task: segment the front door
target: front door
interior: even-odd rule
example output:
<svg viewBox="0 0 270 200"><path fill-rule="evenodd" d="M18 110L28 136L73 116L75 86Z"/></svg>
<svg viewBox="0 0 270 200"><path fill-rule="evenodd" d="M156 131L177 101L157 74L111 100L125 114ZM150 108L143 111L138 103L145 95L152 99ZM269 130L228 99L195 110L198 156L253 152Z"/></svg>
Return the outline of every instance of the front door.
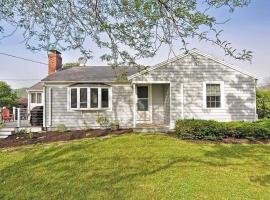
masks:
<svg viewBox="0 0 270 200"><path fill-rule="evenodd" d="M151 114L150 109L150 101L151 103L150 94L150 87L147 85L143 85L141 86L137 86L137 107L136 105L137 111L137 115L136 120L137 118L137 123L150 123Z"/></svg>

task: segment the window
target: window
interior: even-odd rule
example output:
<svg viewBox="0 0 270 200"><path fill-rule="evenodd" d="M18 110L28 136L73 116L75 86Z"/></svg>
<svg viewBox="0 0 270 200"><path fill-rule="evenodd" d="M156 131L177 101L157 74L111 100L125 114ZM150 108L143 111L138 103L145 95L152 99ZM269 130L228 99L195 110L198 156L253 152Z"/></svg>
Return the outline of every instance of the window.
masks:
<svg viewBox="0 0 270 200"><path fill-rule="evenodd" d="M101 97L101 104L102 108L108 108L109 106L109 93L107 88L102 88Z"/></svg>
<svg viewBox="0 0 270 200"><path fill-rule="evenodd" d="M148 86L138 86L137 89L137 110L140 111L148 111Z"/></svg>
<svg viewBox="0 0 270 200"><path fill-rule="evenodd" d="M87 88L80 88L80 108L87 108Z"/></svg>
<svg viewBox="0 0 270 200"><path fill-rule="evenodd" d="M31 93L31 103L40 104L42 103L42 94L40 93Z"/></svg>
<svg viewBox="0 0 270 200"><path fill-rule="evenodd" d="M91 88L90 93L91 94L90 103L91 106L89 107L94 108L98 108L98 88Z"/></svg>
<svg viewBox="0 0 270 200"><path fill-rule="evenodd" d="M77 108L77 89L76 88L72 88L71 91L71 108Z"/></svg>
<svg viewBox="0 0 270 200"><path fill-rule="evenodd" d="M206 107L209 108L220 108L221 106L221 89L220 84L206 84Z"/></svg>
<svg viewBox="0 0 270 200"><path fill-rule="evenodd" d="M70 101L70 108L73 109L106 109L110 107L110 100L111 102L110 95L110 90L109 88L97 87L91 88L93 87L86 87L84 88L70 88L70 97L69 95Z"/></svg>

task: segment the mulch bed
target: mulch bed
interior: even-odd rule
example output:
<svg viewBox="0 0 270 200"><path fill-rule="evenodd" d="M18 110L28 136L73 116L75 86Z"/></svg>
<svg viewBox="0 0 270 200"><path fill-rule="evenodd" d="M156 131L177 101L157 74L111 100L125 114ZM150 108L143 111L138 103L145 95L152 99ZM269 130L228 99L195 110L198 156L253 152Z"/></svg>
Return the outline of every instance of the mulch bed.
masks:
<svg viewBox="0 0 270 200"><path fill-rule="evenodd" d="M114 131L110 130L105 130L98 129L94 130L81 130L62 132L58 132L54 131L48 132L33 133L33 134L32 138L29 138L29 134L15 134L11 135L4 139L0 139L0 148L13 147L25 145L29 144L46 143L54 142L59 141L66 141L85 138L92 138L105 136L112 135L120 135L132 132L132 129L123 129Z"/></svg>
<svg viewBox="0 0 270 200"><path fill-rule="evenodd" d="M222 140L218 140L214 141L210 140L184 140L191 143L206 144L237 144L266 144L270 143L270 141L267 139L260 139L255 140L247 139L243 139L231 137L229 138L225 138Z"/></svg>

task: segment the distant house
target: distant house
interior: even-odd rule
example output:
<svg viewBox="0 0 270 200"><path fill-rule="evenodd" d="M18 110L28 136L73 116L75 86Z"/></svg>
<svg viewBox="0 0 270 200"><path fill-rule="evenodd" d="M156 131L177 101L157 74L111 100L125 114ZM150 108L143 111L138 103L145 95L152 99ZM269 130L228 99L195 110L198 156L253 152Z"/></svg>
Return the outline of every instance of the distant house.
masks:
<svg viewBox="0 0 270 200"><path fill-rule="evenodd" d="M56 128L58 124L63 124L70 129L91 128L100 127L96 122L97 116L104 116L111 120L119 120L121 127L132 128L141 127L150 125L160 127L164 127L173 129L177 119L209 119L221 121L253 121L257 119L256 108L256 78L252 75L237 69L237 68L221 60L193 49L187 54L180 55L139 72L135 67L122 67L121 69L126 71L128 80L124 82L117 79L115 71L110 66L100 66L78 67L62 70L62 60L60 52L56 51L51 51L49 55L49 64L48 69L49 75L39 83L28 90L30 105L30 109L37 104L44 105L44 117L43 126L48 129L52 129Z"/></svg>

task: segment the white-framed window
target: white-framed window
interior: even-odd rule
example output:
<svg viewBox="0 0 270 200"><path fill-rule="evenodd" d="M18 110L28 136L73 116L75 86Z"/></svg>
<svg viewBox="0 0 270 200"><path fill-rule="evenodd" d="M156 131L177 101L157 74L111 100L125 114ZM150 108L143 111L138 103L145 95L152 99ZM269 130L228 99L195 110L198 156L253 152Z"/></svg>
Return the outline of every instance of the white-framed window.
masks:
<svg viewBox="0 0 270 200"><path fill-rule="evenodd" d="M75 110L95 110L110 109L111 107L111 88L109 87L71 87L69 88L68 89L68 109Z"/></svg>
<svg viewBox="0 0 270 200"><path fill-rule="evenodd" d="M36 104L41 104L42 102L42 93L38 92L35 92L31 93L31 103Z"/></svg>
<svg viewBox="0 0 270 200"><path fill-rule="evenodd" d="M137 86L137 111L148 111L149 109L149 95L148 88L149 90L148 86Z"/></svg>
<svg viewBox="0 0 270 200"><path fill-rule="evenodd" d="M222 108L224 105L224 100L223 102L224 96L224 82L218 81L213 81L211 82L204 82L203 89L203 100L204 108L210 108L208 109L217 108Z"/></svg>

